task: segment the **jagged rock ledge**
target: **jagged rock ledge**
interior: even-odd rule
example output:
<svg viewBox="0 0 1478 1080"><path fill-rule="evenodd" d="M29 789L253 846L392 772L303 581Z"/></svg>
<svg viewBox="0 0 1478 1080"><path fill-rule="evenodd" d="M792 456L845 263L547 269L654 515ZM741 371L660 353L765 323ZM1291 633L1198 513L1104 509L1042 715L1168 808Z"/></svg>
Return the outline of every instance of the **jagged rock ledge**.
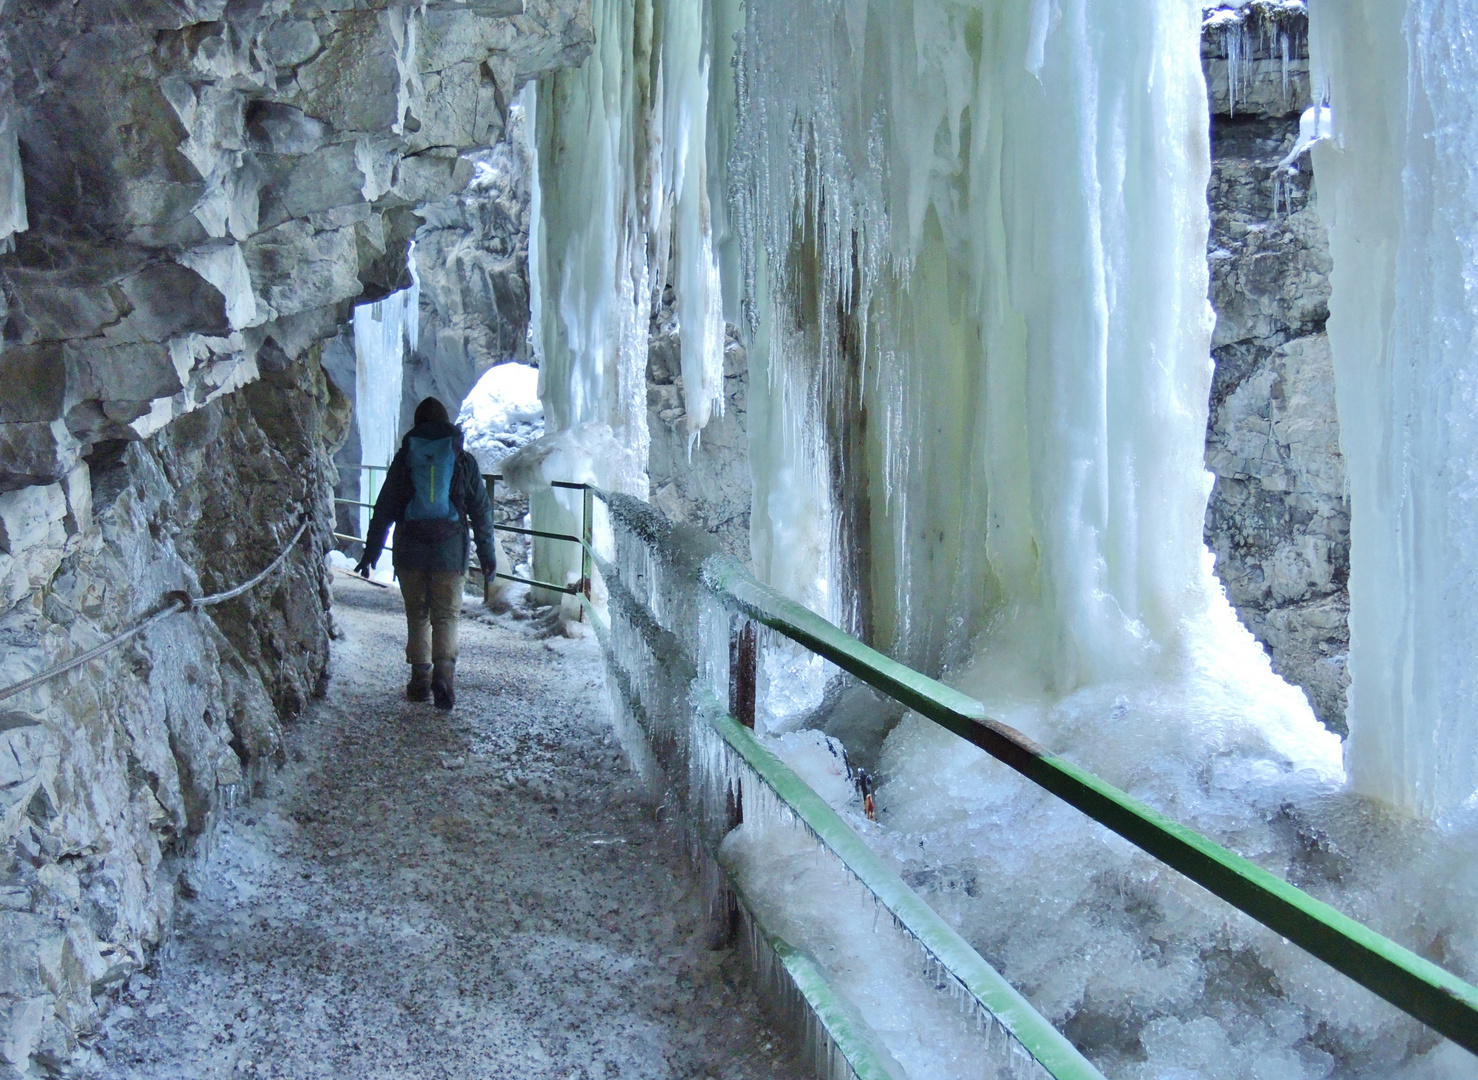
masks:
<svg viewBox="0 0 1478 1080"><path fill-rule="evenodd" d="M0 317L0 685L6 685L130 626L173 588L202 593L237 584L272 559L306 513L315 525L274 580L233 603L172 619L104 659L3 705L0 741L0 1070L28 1077L84 1068L110 986L141 966L166 931L176 892L222 809L248 792L281 755L281 729L324 684L331 624L323 555L330 541L332 456L349 429L349 402L325 375L320 357L356 303L407 285L406 248L423 221L416 211L461 189L504 130L512 95L535 74L584 59L593 36L584 0L477 0L419 5L151 0L66 5L10 0L0 41Z"/></svg>

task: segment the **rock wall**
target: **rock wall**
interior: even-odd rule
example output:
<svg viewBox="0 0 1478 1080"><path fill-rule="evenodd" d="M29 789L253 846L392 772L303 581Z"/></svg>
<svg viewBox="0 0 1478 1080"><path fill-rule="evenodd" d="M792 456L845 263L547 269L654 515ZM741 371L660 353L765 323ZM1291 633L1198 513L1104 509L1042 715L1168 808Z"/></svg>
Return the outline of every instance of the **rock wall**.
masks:
<svg viewBox="0 0 1478 1080"><path fill-rule="evenodd" d="M522 132L522 109L516 103L511 107L506 135L492 147L467 156L474 173L465 189L418 211L424 222L415 235L414 259L421 288L419 343L404 370L403 426L408 428L416 403L431 394L445 401L453 415L482 374L500 362L529 359L529 289L527 268L530 215L530 154Z"/></svg>
<svg viewBox="0 0 1478 1080"><path fill-rule="evenodd" d="M166 591L210 592L248 578L275 555L305 513L314 524L281 572L258 591L214 609L174 617L101 660L0 707L0 1073L47 1076L83 1065L108 986L142 964L166 930L174 896L222 809L247 793L280 754L280 730L323 684L331 623L323 557L331 527L331 457L349 430L351 402L325 376L321 359L354 305L408 284L406 249L423 222L416 210L445 199L477 175L479 154L502 136L512 95L534 74L583 59L592 37L583 0L444 0L430 3L150 0L59 5L41 0L9 0L0 29L0 386L0 687L97 643L155 609Z"/></svg>
<svg viewBox="0 0 1478 1080"><path fill-rule="evenodd" d="M1268 649L1277 672L1304 689L1321 722L1344 733L1348 609L1349 519L1327 334L1330 259L1325 228L1315 206L1313 176L1307 154L1290 171L1277 169L1297 138L1300 112L1310 104L1306 26L1302 4L1262 3L1227 11L1209 8L1202 54L1213 105L1210 258L1212 302L1218 317L1213 339L1215 367L1206 458L1215 480L1206 521L1206 542L1217 557L1217 570L1243 622Z"/></svg>
<svg viewBox="0 0 1478 1080"><path fill-rule="evenodd" d="M748 358L734 327L728 326L724 358L724 394L722 415L716 410L698 438L690 443L683 398L680 343L671 287L659 305L655 305L650 330L647 374L649 447L648 466L650 501L672 519L712 534L724 550L747 564L750 560L750 510L752 498L747 419Z"/></svg>
<svg viewBox="0 0 1478 1080"><path fill-rule="evenodd" d="M176 615L92 664L0 704L0 814L6 848L0 864L0 1062L16 1075L42 1075L87 1063L96 1014L109 1006L106 989L142 966L167 929L178 882L204 844L221 809L244 797L280 758L282 723L300 712L327 677L329 632L325 524L314 526L271 580L239 598L204 611ZM347 426L349 416L311 356L181 418L147 440L114 442L98 449L47 501L48 538L30 551L46 553L45 584L0 617L0 684L7 684L128 629L156 609L166 591L209 595L252 577L283 548L304 516L326 524L329 451ZM7 509L50 489L32 487L0 496Z"/></svg>

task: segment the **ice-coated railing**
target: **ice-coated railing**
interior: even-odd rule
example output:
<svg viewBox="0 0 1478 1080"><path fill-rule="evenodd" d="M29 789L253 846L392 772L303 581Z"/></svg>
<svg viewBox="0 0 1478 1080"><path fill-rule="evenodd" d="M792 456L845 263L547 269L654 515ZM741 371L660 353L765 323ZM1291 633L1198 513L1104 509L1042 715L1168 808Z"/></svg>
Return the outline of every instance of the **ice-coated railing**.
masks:
<svg viewBox="0 0 1478 1080"><path fill-rule="evenodd" d="M1350 978L1464 1047L1478 1054L1478 989L1030 741L1018 732L987 717L981 704L870 649L815 614L757 582L738 562L718 552L707 537L675 525L646 503L596 492L609 506L615 549L610 561L591 552L608 588L611 628L601 628L625 739L640 770L676 798L697 851L712 855L738 822L760 819L793 823L831 854L925 956L927 973L954 992L957 1001L986 1034L981 1053L993 1059L995 1076L1097 1077L1098 1072L892 872L832 809L730 714L753 708L753 682L744 687L743 627L756 622L801 645L980 748ZM705 861L716 897L732 896L715 859ZM814 1017L808 1022L835 1057L837 1040ZM886 1076L897 1067L884 1050L873 1059ZM739 889L739 914L751 927L755 921ZM855 1064L823 1075L865 1075ZM766 940L763 927L749 930L750 941ZM729 709L718 700L727 688Z"/></svg>
<svg viewBox="0 0 1478 1080"><path fill-rule="evenodd" d="M917 982L919 995L939 999L926 1019L954 1037L953 1061L968 1058L960 1074L985 1078L1103 1080L1100 1073L878 857L844 819L733 716L718 694L744 692L729 679L732 602L706 585L715 551L706 537L673 525L647 504L615 495L608 502L615 547L613 559L594 556L608 596L609 629L591 612L608 659L614 704L623 742L643 779L675 802L718 918L737 915L747 953L767 1001L796 1029L820 1076L902 1078L910 1073L834 981L836 975L766 924L767 915L723 864L719 846L740 821L795 829L836 862L855 896L841 902L866 925L875 924L885 911L891 930L912 954L915 971L897 973L900 980Z"/></svg>

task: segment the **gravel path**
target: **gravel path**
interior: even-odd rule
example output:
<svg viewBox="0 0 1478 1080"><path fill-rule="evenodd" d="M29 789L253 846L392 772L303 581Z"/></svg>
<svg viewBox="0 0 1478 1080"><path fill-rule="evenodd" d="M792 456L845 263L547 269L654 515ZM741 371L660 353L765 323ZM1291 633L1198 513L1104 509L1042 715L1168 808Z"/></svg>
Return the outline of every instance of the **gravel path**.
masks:
<svg viewBox="0 0 1478 1080"><path fill-rule="evenodd" d="M336 587L336 618L345 635L335 646L330 695L292 730L288 765L272 788L224 824L216 852L195 879L196 898L180 902L173 938L150 972L135 976L105 1026L103 1078L561 1078L799 1078L799 1065L762 1022L731 951L706 949L702 904L684 869L676 835L655 822L610 734L595 642L541 636L539 622L469 610L463 618L459 708L450 716L403 700L403 626L399 594L344 579Z"/></svg>

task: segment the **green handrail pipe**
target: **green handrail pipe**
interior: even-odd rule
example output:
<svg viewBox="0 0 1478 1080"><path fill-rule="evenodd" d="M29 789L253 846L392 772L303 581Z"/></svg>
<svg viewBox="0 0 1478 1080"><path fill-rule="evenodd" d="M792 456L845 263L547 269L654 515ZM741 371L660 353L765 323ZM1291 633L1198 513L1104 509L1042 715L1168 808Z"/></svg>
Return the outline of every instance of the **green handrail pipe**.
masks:
<svg viewBox="0 0 1478 1080"><path fill-rule="evenodd" d="M880 654L794 601L759 583L733 558L716 554L705 560L702 573L707 587L737 610L801 644L889 696L968 741L1332 967L1470 1051L1478 1055L1478 988L1123 792L1080 767L1052 754L1013 728L989 718L980 702Z"/></svg>

